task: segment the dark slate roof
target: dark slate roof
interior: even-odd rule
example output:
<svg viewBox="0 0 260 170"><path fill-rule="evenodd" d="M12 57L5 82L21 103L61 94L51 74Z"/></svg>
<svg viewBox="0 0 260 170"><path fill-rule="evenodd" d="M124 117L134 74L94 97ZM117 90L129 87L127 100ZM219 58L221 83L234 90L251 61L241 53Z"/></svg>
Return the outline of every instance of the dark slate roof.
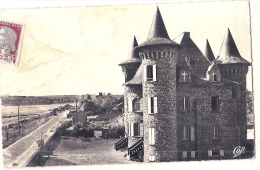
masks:
<svg viewBox="0 0 260 170"><path fill-rule="evenodd" d="M191 75L192 83L194 85L206 85L208 86L212 84L212 82L208 81L206 77L198 77L194 75ZM222 77L221 82L216 83L219 84L240 84L234 81L229 80Z"/></svg>
<svg viewBox="0 0 260 170"><path fill-rule="evenodd" d="M142 84L143 72L144 67L144 63L142 63L139 67L134 77L129 81L124 84L125 85L141 85Z"/></svg>
<svg viewBox="0 0 260 170"><path fill-rule="evenodd" d="M206 72L210 63L197 46L193 41L190 36L190 33L188 32L184 32L181 40L180 43L181 48L178 53L177 58L177 63L178 67L182 68L187 66L187 63L185 59L186 57L190 57L190 63L191 73L195 75L200 77L204 77L206 74Z"/></svg>
<svg viewBox="0 0 260 170"><path fill-rule="evenodd" d="M228 29L227 33L223 41L220 49L219 54L216 60L218 64L232 64L237 63L250 65L250 63L241 57L241 56L236 45L231 33L229 29Z"/></svg>
<svg viewBox="0 0 260 170"><path fill-rule="evenodd" d="M218 66L217 66L216 62L213 61L212 63L208 68L207 73L209 73L212 69L216 69L219 70Z"/></svg>
<svg viewBox="0 0 260 170"><path fill-rule="evenodd" d="M137 50L135 50L135 47L139 46L138 45L137 41L135 36L134 35L133 43L131 47L130 53L128 59L120 63L119 65L123 65L135 63L141 63L141 60L138 55Z"/></svg>
<svg viewBox="0 0 260 170"><path fill-rule="evenodd" d="M214 59L215 61L215 57L212 50L210 45L207 39L206 41L205 56L211 63Z"/></svg>
<svg viewBox="0 0 260 170"><path fill-rule="evenodd" d="M163 20L159 9L157 6L157 10L152 23L149 34L146 41L139 45L138 47L149 46L161 44L166 45L178 45L178 44L170 39L167 31Z"/></svg>

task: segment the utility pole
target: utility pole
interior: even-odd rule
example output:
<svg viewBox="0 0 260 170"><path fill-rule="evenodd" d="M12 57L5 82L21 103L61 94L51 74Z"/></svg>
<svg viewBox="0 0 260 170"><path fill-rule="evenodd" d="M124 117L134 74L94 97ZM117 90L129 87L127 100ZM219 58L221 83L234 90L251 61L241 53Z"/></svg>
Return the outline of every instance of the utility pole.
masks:
<svg viewBox="0 0 260 170"><path fill-rule="evenodd" d="M78 110L77 105L77 99L75 100L76 104L76 124L78 122L77 113L77 108Z"/></svg>
<svg viewBox="0 0 260 170"><path fill-rule="evenodd" d="M20 119L19 110L19 106L20 104L18 102L18 123L19 135L20 133Z"/></svg>
<svg viewBox="0 0 260 170"><path fill-rule="evenodd" d="M20 126L20 116L19 109L21 102L23 98L27 98L24 96L18 96L17 100L18 112L18 125L19 133L20 135L20 129L21 131Z"/></svg>

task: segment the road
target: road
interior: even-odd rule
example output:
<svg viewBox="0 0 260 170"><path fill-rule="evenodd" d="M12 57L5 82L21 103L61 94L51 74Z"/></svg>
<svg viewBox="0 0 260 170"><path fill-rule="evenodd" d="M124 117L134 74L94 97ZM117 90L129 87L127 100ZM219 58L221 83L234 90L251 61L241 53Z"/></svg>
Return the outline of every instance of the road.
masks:
<svg viewBox="0 0 260 170"><path fill-rule="evenodd" d="M4 167L22 167L26 166L39 150L38 145L36 141L40 139L42 133L42 139L43 139L45 143L55 134L56 130L57 127L61 125L62 120L66 118L68 111L64 111L56 116L52 117L49 121L42 125L32 132L14 143L8 147L3 150L3 156L4 160L3 163Z"/></svg>

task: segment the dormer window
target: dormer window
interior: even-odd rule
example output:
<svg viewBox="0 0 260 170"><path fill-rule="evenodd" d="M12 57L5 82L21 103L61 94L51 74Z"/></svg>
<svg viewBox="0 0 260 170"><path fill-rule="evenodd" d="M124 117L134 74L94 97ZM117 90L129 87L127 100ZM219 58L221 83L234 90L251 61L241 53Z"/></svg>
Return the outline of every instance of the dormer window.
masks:
<svg viewBox="0 0 260 170"><path fill-rule="evenodd" d="M188 82L188 78L189 79L187 71L184 71L182 74L183 82Z"/></svg>
<svg viewBox="0 0 260 170"><path fill-rule="evenodd" d="M214 72L212 74L212 80L213 82L217 82L217 74L218 73Z"/></svg>
<svg viewBox="0 0 260 170"><path fill-rule="evenodd" d="M221 81L221 77L220 70L214 61L209 67L206 74L207 80L211 82L217 82Z"/></svg>

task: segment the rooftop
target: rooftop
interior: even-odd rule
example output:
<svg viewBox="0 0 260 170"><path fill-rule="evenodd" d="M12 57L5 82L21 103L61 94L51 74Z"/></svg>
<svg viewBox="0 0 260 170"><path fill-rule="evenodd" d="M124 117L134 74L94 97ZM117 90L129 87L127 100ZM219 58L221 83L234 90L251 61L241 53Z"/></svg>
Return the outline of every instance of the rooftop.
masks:
<svg viewBox="0 0 260 170"><path fill-rule="evenodd" d="M155 13L152 24L150 29L149 34L146 41L139 45L138 47L149 46L161 44L168 45L178 45L178 44L170 39L167 31L162 17L160 11L158 7L157 8L156 13Z"/></svg>
<svg viewBox="0 0 260 170"><path fill-rule="evenodd" d="M228 29L227 33L222 43L219 53L218 57L216 59L217 63L220 64L232 64L237 63L246 64L250 65L250 63L246 60L242 58L239 52L235 42L229 29Z"/></svg>
<svg viewBox="0 0 260 170"><path fill-rule="evenodd" d="M208 41L208 38L206 41L205 56L210 62L214 61L215 59L215 57L212 50L210 45Z"/></svg>
<svg viewBox="0 0 260 170"><path fill-rule="evenodd" d="M134 63L141 63L141 59L140 59L136 50L135 51L135 47L139 46L138 45L135 35L133 41L130 51L130 55L129 53L128 59L120 63L119 65L122 65Z"/></svg>

